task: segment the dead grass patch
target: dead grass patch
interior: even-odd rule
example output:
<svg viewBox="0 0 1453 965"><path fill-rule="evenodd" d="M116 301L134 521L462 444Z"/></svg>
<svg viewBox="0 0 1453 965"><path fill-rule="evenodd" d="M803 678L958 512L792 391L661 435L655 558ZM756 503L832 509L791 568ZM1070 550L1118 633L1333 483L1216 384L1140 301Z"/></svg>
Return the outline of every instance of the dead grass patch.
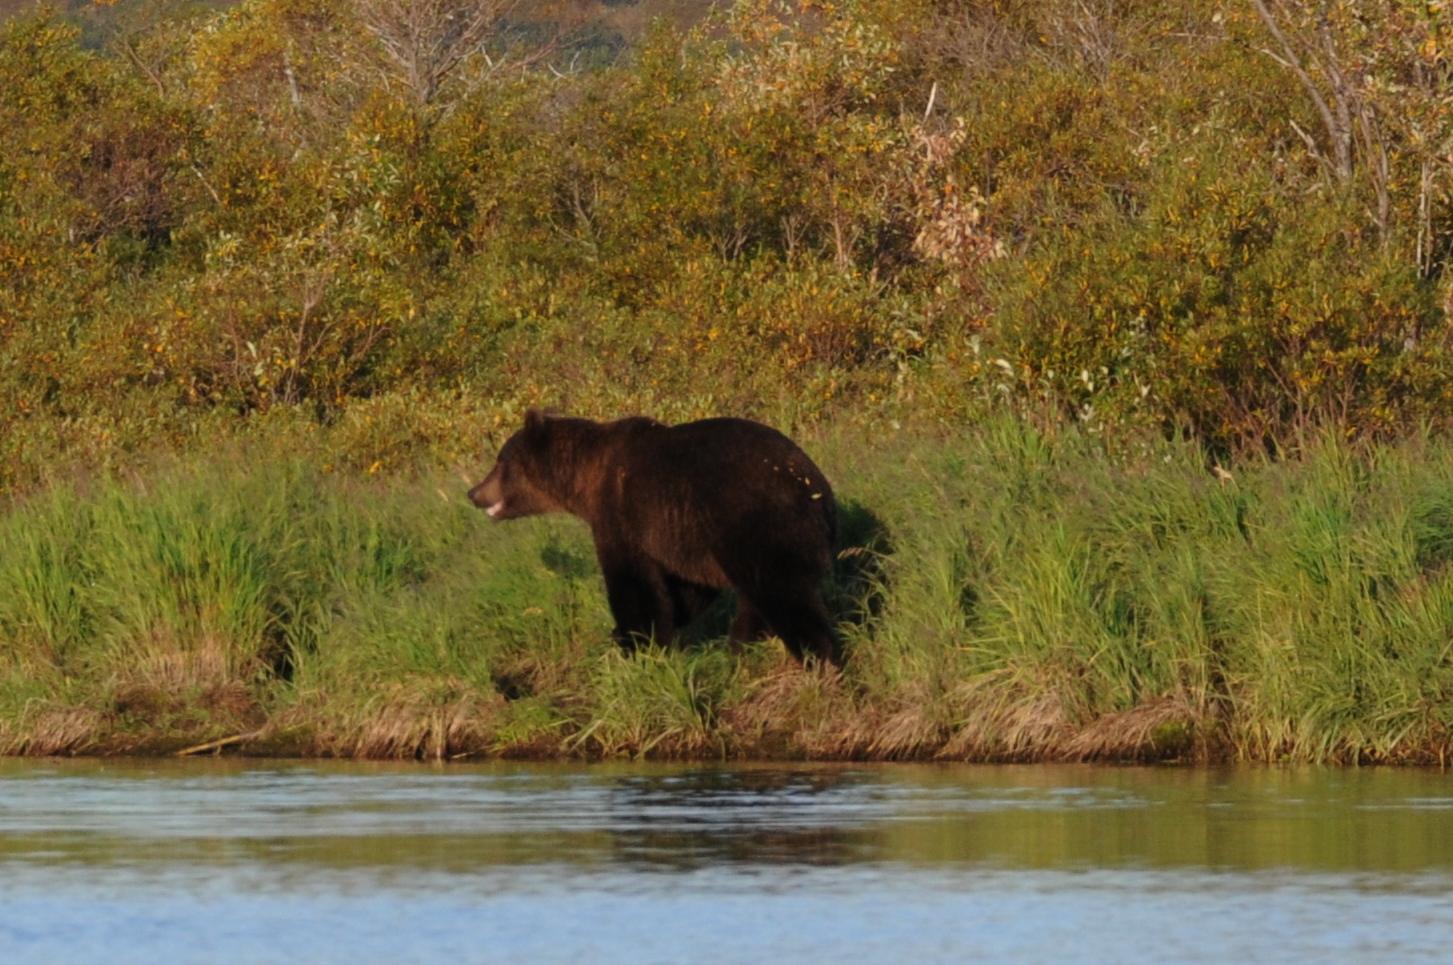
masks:
<svg viewBox="0 0 1453 965"><path fill-rule="evenodd" d="M1064 747L1062 756L1081 761L1113 760L1122 761L1148 761L1184 757L1195 751L1198 737L1205 729L1205 713L1195 707L1185 694L1177 693L1149 700L1123 711L1102 715L1072 735Z"/></svg>
<svg viewBox="0 0 1453 965"><path fill-rule="evenodd" d="M497 693L482 694L462 681L451 680L425 687L396 684L352 716L329 725L317 723L303 707L275 722L280 730L289 726L295 716L298 724L316 725L313 751L330 756L387 759L443 760L489 750L494 721L505 699Z"/></svg>
<svg viewBox="0 0 1453 965"><path fill-rule="evenodd" d="M1028 687L1012 670L1003 669L976 677L957 689L952 696L953 703L965 710L952 735L935 755L939 760L1031 761L1054 758L1073 732L1061 695L1055 690Z"/></svg>
<svg viewBox="0 0 1453 965"><path fill-rule="evenodd" d="M35 706L19 723L0 731L0 751L6 754L24 756L52 756L84 753L98 747L106 722L102 714L90 707L55 704L46 702Z"/></svg>

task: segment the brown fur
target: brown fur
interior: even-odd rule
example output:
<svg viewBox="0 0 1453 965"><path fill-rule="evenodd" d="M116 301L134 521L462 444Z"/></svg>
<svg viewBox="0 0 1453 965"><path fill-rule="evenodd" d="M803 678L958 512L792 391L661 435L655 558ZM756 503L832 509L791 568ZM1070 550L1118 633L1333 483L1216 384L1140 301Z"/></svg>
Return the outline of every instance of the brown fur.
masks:
<svg viewBox="0 0 1453 965"><path fill-rule="evenodd" d="M665 640L701 613L724 588L737 592L737 613L730 632L736 642L777 634L799 660L809 654L837 665L841 658L818 587L831 564L837 508L829 482L803 451L775 429L751 421L723 418L670 426L639 416L606 423L549 416L531 409L523 428L506 442L491 473L469 492L471 500L499 520L552 512L571 512L591 527L620 644L630 650L640 638Z"/></svg>

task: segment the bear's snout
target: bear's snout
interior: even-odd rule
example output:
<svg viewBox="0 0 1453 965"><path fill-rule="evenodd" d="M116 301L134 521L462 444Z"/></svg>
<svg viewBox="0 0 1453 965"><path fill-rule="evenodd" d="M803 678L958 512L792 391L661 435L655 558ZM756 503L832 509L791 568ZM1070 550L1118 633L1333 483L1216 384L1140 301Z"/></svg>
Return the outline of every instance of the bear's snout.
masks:
<svg viewBox="0 0 1453 965"><path fill-rule="evenodd" d="M469 497L472 503L478 507L484 509L491 518L498 518L504 509L504 498L503 489L498 478L498 471L490 473L483 481L470 490Z"/></svg>

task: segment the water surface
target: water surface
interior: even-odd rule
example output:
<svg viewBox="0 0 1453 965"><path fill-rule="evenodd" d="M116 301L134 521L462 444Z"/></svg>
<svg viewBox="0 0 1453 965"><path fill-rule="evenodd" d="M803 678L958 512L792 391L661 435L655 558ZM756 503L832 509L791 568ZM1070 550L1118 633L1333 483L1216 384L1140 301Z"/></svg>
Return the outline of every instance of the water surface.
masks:
<svg viewBox="0 0 1453 965"><path fill-rule="evenodd" d="M224 761L195 762L0 762L0 962L621 962L1023 962L1447 962L1453 948L1453 779L1439 771L1400 770L849 766L406 766Z"/></svg>

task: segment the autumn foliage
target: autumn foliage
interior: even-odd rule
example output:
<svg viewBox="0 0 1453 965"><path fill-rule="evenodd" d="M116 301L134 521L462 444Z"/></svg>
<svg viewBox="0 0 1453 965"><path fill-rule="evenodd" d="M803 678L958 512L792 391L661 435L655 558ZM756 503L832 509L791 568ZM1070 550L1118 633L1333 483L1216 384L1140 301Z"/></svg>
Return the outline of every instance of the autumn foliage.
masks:
<svg viewBox="0 0 1453 965"><path fill-rule="evenodd" d="M588 414L756 414L784 424L830 419L961 421L1005 404L1035 419L1072 419L1110 437L1147 432L1194 435L1216 449L1284 449L1327 423L1352 436L1389 433L1453 413L1448 351L1453 97L1446 9L1409 0L1125 2L1118 0L800 3L744 0L702 19L667 18L634 33L613 7L422 0L248 0L222 10L163 3L92 10L85 34L55 10L10 20L0 38L0 487L26 486L53 465L97 461L252 429L326 436L337 459L365 468L458 457L528 404L547 402Z"/></svg>

